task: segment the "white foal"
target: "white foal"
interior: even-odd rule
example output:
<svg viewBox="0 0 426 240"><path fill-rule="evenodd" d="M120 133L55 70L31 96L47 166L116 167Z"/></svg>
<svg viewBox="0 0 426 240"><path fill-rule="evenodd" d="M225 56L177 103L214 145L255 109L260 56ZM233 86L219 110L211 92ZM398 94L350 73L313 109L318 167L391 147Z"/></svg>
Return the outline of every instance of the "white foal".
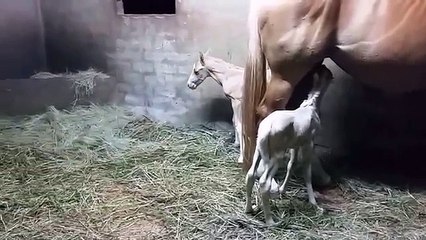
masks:
<svg viewBox="0 0 426 240"><path fill-rule="evenodd" d="M187 82L188 88L195 90L206 78L210 77L221 86L225 95L231 102L233 113L232 119L235 131L235 137L234 146L238 147L239 145L240 153L237 162L242 164L243 160L243 152L242 129L242 121L241 102L243 91L244 78L243 80L244 70L242 67L231 64L221 59L210 56L205 53L199 52L199 57L196 63L194 63L192 71ZM270 72L268 68L268 78L269 80Z"/></svg>
<svg viewBox="0 0 426 240"><path fill-rule="evenodd" d="M317 110L317 102L321 92L325 90L332 78L332 74L323 64L314 75L314 85L307 99L296 110L279 110L272 112L269 116L262 120L259 126L257 135L256 146L252 164L246 176L246 207L245 211L248 213L253 211L253 207L251 201L252 190L256 177L260 175L259 183L265 220L266 224L270 225L274 224L270 208L270 201L271 193L276 194L276 187L274 187L274 177L280 165L284 163L285 152L290 148L290 159L287 164L287 172L283 183L279 188L279 193L284 194L295 160L303 167L305 183L306 185L310 203L316 206L322 211L318 206L315 198L312 186L312 179L311 161L314 156L313 139L317 129L320 127L320 119Z"/></svg>

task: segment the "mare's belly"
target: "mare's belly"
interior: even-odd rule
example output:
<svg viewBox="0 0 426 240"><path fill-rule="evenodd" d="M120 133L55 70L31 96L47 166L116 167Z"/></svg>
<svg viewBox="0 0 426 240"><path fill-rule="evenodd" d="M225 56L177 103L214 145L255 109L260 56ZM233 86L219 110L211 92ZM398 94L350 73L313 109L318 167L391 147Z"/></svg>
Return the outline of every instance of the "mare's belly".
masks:
<svg viewBox="0 0 426 240"><path fill-rule="evenodd" d="M359 55L338 50L330 57L335 63L355 79L370 87L372 87L387 93L394 94L400 94L420 90L426 90L426 60L413 63L407 63L393 59L379 60L362 56L364 57L359 57Z"/></svg>
<svg viewBox="0 0 426 240"><path fill-rule="evenodd" d="M401 93L426 89L426 35L422 33L426 27L426 1L418 0L348 0L342 1L336 39L337 45L331 55L332 60L348 73L358 80L372 87L388 92Z"/></svg>

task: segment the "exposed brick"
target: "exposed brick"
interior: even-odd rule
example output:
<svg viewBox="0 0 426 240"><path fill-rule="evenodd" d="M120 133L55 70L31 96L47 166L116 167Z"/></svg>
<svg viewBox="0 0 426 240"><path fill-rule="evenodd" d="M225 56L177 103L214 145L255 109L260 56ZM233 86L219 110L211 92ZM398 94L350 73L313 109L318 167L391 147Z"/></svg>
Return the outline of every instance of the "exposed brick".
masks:
<svg viewBox="0 0 426 240"><path fill-rule="evenodd" d="M126 48L128 44L128 42L122 39L117 39L116 42L116 48L120 50L122 50Z"/></svg>
<svg viewBox="0 0 426 240"><path fill-rule="evenodd" d="M145 94L145 93L147 89L147 84L144 83L146 82L141 82L140 84L136 84L133 86L133 90L132 92L138 95L142 95Z"/></svg>
<svg viewBox="0 0 426 240"><path fill-rule="evenodd" d="M132 66L130 62L124 61L115 61L110 65L116 70L120 70L118 71L126 72L131 70L131 66Z"/></svg>
<svg viewBox="0 0 426 240"><path fill-rule="evenodd" d="M179 66L178 68L178 72L181 74L188 74L189 77L190 72L192 69L192 67L188 66Z"/></svg>
<svg viewBox="0 0 426 240"><path fill-rule="evenodd" d="M142 49L139 45L130 45L128 48L129 52L136 53L134 52L139 53L140 53Z"/></svg>
<svg viewBox="0 0 426 240"><path fill-rule="evenodd" d="M154 83L160 81L164 81L164 77L159 77L155 75L145 75L145 77L144 78L147 83Z"/></svg>
<svg viewBox="0 0 426 240"><path fill-rule="evenodd" d="M143 56L142 51L132 51L131 49L127 48L121 51L116 51L115 53L111 54L107 54L108 57L114 60L119 61L129 61L138 60L142 58Z"/></svg>
<svg viewBox="0 0 426 240"><path fill-rule="evenodd" d="M182 82L182 83L187 81L189 76L190 75L178 74L166 74L165 77L165 81L168 82Z"/></svg>
<svg viewBox="0 0 426 240"><path fill-rule="evenodd" d="M176 90L174 88L170 88L170 87L168 88L164 88L159 91L157 96L155 96L156 100L157 98L161 99L161 98L166 102L170 101L170 98L172 98L176 97Z"/></svg>
<svg viewBox="0 0 426 240"><path fill-rule="evenodd" d="M143 59L143 51L141 50L138 51L134 49L133 50L129 48L127 49L126 50L126 51L122 53L126 58L131 60L133 61L137 60L136 61L141 59L142 57Z"/></svg>
<svg viewBox="0 0 426 240"><path fill-rule="evenodd" d="M144 58L147 60L153 61L160 62L164 59L166 58L166 54L163 52L150 51L146 51L144 55Z"/></svg>
<svg viewBox="0 0 426 240"><path fill-rule="evenodd" d="M132 69L135 71L139 72L148 73L146 72L150 73L154 72L154 64L152 62L144 61L142 62L134 62L133 65Z"/></svg>
<svg viewBox="0 0 426 240"><path fill-rule="evenodd" d="M153 48L153 44L152 43L151 38L144 37L143 40L142 42L141 40L141 44L140 44L143 49L151 49Z"/></svg>
<svg viewBox="0 0 426 240"><path fill-rule="evenodd" d="M193 59L192 58L190 54L186 54L174 52L171 52L167 54L165 59L176 62L192 62Z"/></svg>
<svg viewBox="0 0 426 240"><path fill-rule="evenodd" d="M129 72L124 72L123 74L123 78L125 82L132 83L138 83L143 82L143 75L139 73Z"/></svg>
<svg viewBox="0 0 426 240"><path fill-rule="evenodd" d="M187 63L192 61L191 55L189 54L183 54L175 52L157 51L153 50L155 51L146 51L144 56L146 60L149 60L157 62L167 61L174 62L183 62Z"/></svg>
<svg viewBox="0 0 426 240"><path fill-rule="evenodd" d="M178 71L178 66L176 65L165 64L161 63L162 64L157 64L155 67L156 71L159 73L167 74L167 73L171 74L179 72Z"/></svg>
<svg viewBox="0 0 426 240"><path fill-rule="evenodd" d="M175 41L174 39L170 40L165 39L163 36L159 35L157 35L154 46L155 48L164 51L175 51Z"/></svg>
<svg viewBox="0 0 426 240"><path fill-rule="evenodd" d="M125 83L118 83L116 87L117 91L121 93L127 93L131 91L131 88L129 84Z"/></svg>

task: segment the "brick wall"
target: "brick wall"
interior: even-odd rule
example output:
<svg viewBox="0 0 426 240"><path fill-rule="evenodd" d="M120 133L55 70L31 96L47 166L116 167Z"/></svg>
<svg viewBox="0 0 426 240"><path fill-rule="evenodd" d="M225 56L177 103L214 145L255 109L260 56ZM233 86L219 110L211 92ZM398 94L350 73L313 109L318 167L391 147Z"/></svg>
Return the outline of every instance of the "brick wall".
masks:
<svg viewBox="0 0 426 240"><path fill-rule="evenodd" d="M221 104L228 107L217 108L217 102L228 103L217 84L212 81L206 81L195 91L189 90L185 84L199 51L204 51L210 48L213 54L236 64L242 65L245 55L245 45L240 43L246 41L246 28L235 30L234 26L245 26L246 12L245 8L234 9L235 5L248 6L247 2L240 0L225 1L213 5L198 1L179 1L177 5L177 14L173 16L116 16L115 51L109 54L109 65L115 72L119 81L117 89L117 98L121 99L137 113L147 115L155 120L168 121L177 124L220 120L231 121L231 110L229 104ZM223 34L219 35L215 33L220 32L233 32L232 35ZM221 13L232 10L234 14L227 15ZM207 9L204 5L209 5L212 9ZM239 43L237 48L235 42Z"/></svg>

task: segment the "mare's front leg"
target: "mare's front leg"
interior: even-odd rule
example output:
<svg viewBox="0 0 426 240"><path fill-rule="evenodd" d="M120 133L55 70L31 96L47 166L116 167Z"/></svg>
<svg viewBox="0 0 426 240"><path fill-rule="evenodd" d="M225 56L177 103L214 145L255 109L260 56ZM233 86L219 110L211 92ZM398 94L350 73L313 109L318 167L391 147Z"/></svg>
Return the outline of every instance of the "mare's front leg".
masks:
<svg viewBox="0 0 426 240"><path fill-rule="evenodd" d="M262 119L266 117L271 113L276 110L280 109L284 109L293 92L293 87L291 83L287 81L282 80L278 75L272 74L270 83L267 86L265 94L263 99L257 109L257 112Z"/></svg>

